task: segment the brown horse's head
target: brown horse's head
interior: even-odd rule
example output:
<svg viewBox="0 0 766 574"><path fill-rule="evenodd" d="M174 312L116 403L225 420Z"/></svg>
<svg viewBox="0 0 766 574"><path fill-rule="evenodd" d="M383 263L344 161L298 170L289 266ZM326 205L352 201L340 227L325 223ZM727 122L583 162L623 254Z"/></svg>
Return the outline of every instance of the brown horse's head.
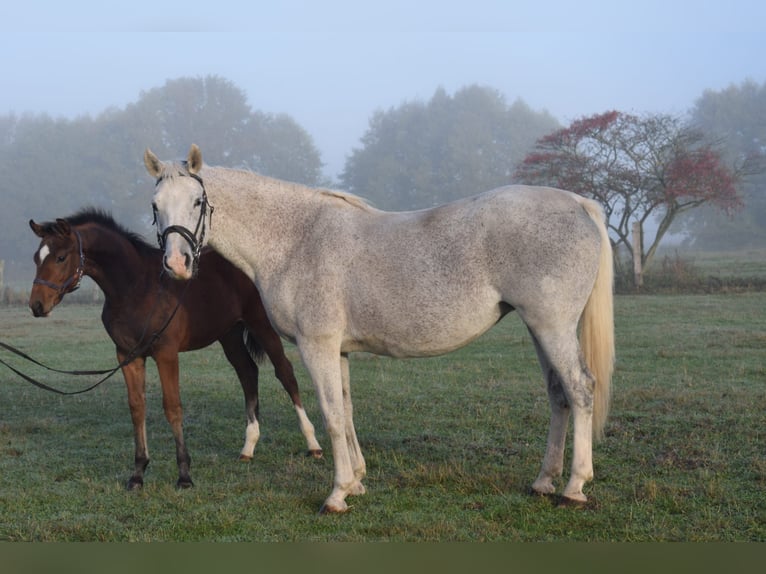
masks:
<svg viewBox="0 0 766 574"><path fill-rule="evenodd" d="M84 270L84 256L82 248L82 241L77 231L73 230L65 219L58 219L54 222L38 224L31 219L29 223L32 230L41 240L40 245L34 256L36 267L36 274L30 295L29 306L36 317L47 316L66 294L78 289Z"/></svg>

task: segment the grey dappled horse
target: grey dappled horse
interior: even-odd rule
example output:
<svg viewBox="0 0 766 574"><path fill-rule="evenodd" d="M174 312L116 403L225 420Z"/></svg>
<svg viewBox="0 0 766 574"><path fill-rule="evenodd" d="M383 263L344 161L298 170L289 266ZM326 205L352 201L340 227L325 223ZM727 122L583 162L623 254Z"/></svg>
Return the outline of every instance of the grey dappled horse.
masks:
<svg viewBox="0 0 766 574"><path fill-rule="evenodd" d="M274 328L296 344L314 383L332 448L335 469L334 487L321 510L328 512L347 511L346 496L364 493L365 464L354 428L350 393L348 353L362 351L398 357L432 356L450 352L476 339L512 309L518 312L530 331L547 384L551 413L546 453L533 489L541 494L554 493L553 479L562 474L566 433L571 409L574 433L571 474L562 496L576 502L586 502L582 486L593 477L592 438L602 434L608 409L614 356L612 293L612 252L600 205L570 192L549 188L514 186L501 188L432 209L395 213L376 210L356 196L294 184L239 170L204 166L199 148L193 145L185 162L162 162L147 148L144 159L148 171L157 181L152 203L165 247L164 263L170 275L187 280L192 277L201 244L208 243L255 281ZM214 208L214 224L208 224Z"/></svg>

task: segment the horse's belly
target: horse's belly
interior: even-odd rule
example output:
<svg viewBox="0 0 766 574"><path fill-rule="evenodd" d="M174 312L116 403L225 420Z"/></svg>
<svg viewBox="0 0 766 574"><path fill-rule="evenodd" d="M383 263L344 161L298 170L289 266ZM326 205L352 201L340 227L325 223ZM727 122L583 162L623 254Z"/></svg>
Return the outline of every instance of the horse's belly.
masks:
<svg viewBox="0 0 766 574"><path fill-rule="evenodd" d="M361 351L401 358L434 356L448 353L466 345L476 339L494 325L509 309L499 305L495 305L482 309L474 309L470 312L450 313L448 310L437 314L407 313L397 317L390 314L375 324L360 324L356 321L352 333L343 346L343 352Z"/></svg>

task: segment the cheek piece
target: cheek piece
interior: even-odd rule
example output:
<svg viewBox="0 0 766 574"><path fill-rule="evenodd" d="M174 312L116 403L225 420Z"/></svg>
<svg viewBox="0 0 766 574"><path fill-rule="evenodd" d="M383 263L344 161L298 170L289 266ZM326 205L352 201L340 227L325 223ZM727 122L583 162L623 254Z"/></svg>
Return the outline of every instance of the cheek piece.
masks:
<svg viewBox="0 0 766 574"><path fill-rule="evenodd" d="M78 266L72 276L67 279L64 283L60 284L54 283L43 279L37 278L33 279L33 284L41 285L52 289L61 295L73 292L78 289L84 273L85 259L80 232L74 231L78 243L79 259Z"/></svg>

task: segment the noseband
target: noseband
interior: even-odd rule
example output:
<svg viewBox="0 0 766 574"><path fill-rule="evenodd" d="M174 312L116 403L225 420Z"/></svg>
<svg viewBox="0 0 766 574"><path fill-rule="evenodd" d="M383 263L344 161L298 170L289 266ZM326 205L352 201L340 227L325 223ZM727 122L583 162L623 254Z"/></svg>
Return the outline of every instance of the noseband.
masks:
<svg viewBox="0 0 766 574"><path fill-rule="evenodd" d="M162 231L157 230L157 238L160 248L164 250L167 242L167 237L172 233L177 233L183 237L189 245L191 249L193 258L193 273L196 274L205 237L208 207L210 211L210 225L212 225L212 216L214 208L209 202L207 196L203 180L197 174L187 173L179 173L178 175L185 177L191 177L199 183L202 189L202 198L200 208L200 214L195 228L193 232L184 226L176 225L169 226ZM152 208L154 217L153 224L158 223L156 206ZM157 180L156 185L160 184L162 177Z"/></svg>
<svg viewBox="0 0 766 574"><path fill-rule="evenodd" d="M33 284L41 285L52 289L61 295L73 292L79 288L84 273L85 259L81 236L79 232L75 230L74 232L77 239L79 255L79 263L73 275L62 284L57 284L37 277L33 280Z"/></svg>

